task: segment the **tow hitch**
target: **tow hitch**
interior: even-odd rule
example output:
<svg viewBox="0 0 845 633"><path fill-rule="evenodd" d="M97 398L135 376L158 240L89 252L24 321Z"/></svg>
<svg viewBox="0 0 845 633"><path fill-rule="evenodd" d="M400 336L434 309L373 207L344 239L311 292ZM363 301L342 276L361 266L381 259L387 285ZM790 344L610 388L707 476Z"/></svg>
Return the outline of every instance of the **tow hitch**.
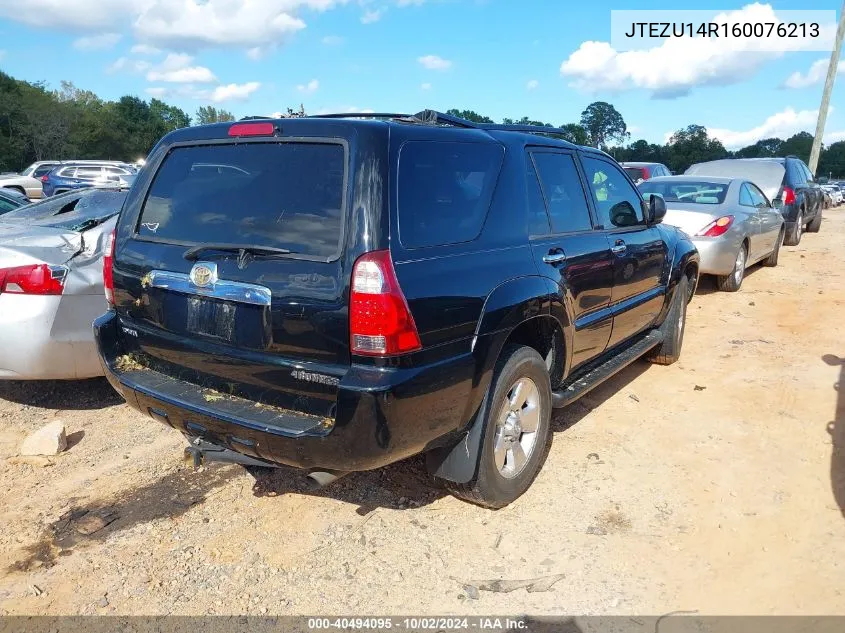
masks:
<svg viewBox="0 0 845 633"><path fill-rule="evenodd" d="M247 466L252 466L268 468L276 468L278 465L256 458L251 457L205 441L199 438L194 438L189 440L189 446L185 447L184 455L186 461L192 463L195 468L202 466L206 462L214 462L235 463Z"/></svg>

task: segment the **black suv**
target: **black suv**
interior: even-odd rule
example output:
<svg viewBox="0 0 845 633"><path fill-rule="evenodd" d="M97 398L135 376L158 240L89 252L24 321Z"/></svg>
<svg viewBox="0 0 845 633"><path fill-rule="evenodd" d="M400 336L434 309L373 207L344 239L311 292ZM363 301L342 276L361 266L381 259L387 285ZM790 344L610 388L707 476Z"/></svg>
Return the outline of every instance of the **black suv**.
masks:
<svg viewBox="0 0 845 633"><path fill-rule="evenodd" d="M555 128L481 125L427 110L417 115L348 115L248 121L187 128L170 133L155 147L124 205L103 275L112 308L93 324L107 377L134 408L185 433L193 457L264 466L283 464L310 470L312 478L323 483L345 472L376 468L424 452L431 471L462 497L490 507L503 507L528 489L548 453L552 408L565 406L643 354L665 365L678 359L688 303L698 281L698 251L682 233L660 223L666 207L658 196L647 205L619 165L605 153L552 138Z"/></svg>
<svg viewBox="0 0 845 633"><path fill-rule="evenodd" d="M785 219L786 231L784 244L790 246L798 245L805 229L812 234L820 231L824 205L824 191L814 178L806 164L798 156L790 156L775 158L749 159L743 160L765 160L777 162L784 166L785 172L781 189L775 198L775 202Z"/></svg>

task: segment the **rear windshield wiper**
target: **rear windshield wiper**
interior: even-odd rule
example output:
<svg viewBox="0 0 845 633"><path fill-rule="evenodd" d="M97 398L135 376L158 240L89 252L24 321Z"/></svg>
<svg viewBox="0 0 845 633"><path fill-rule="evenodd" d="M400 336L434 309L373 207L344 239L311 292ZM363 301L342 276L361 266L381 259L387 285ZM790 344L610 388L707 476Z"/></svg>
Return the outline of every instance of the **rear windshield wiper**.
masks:
<svg viewBox="0 0 845 633"><path fill-rule="evenodd" d="M242 260L247 254L256 257L268 257L290 255L291 251L283 248L248 245L240 245L228 243L208 243L193 247L184 252L183 258L192 261L197 259L201 253L208 251L217 251L227 253L237 253Z"/></svg>

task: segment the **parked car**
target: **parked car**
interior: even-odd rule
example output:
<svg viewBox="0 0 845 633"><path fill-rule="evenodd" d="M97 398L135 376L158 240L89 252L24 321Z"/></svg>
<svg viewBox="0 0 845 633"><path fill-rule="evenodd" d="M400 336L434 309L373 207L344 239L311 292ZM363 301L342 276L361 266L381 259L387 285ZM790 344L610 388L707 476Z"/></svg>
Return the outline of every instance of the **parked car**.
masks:
<svg viewBox="0 0 845 633"><path fill-rule="evenodd" d="M62 161L38 161L33 163L21 172L21 175L38 179L62 163Z"/></svg>
<svg viewBox="0 0 845 633"><path fill-rule="evenodd" d="M124 166L89 164L63 164L42 177L44 196L50 196L66 191L90 187L129 187L134 179L135 171L131 166Z"/></svg>
<svg viewBox="0 0 845 633"><path fill-rule="evenodd" d="M0 216L1 216L29 203L29 200L22 194L14 190L8 189L0 189Z"/></svg>
<svg viewBox="0 0 845 633"><path fill-rule="evenodd" d="M823 195L821 187L815 182L807 166L798 157L788 156L781 158L727 159L692 165L686 172L686 175L706 176L726 176L746 179L758 185L769 199L779 208L786 222L786 235L784 244L790 246L798 245L805 230L814 233L819 231L822 223ZM772 172L766 164L779 165L784 172L776 187L772 176ZM765 174L766 182L758 182L759 174Z"/></svg>
<svg viewBox="0 0 845 633"><path fill-rule="evenodd" d="M31 199L40 199L42 196L42 181L31 177L15 174L0 174L0 188L16 191Z"/></svg>
<svg viewBox="0 0 845 633"><path fill-rule="evenodd" d="M113 230L126 193L114 190L85 190L61 195L17 209L0 217L0 379L76 379L103 375L90 325L106 308L102 274L104 243Z"/></svg>
<svg viewBox="0 0 845 633"><path fill-rule="evenodd" d="M840 205L843 201L843 194L838 185L822 185L822 189L824 193L830 197L831 203L834 207Z"/></svg>
<svg viewBox="0 0 845 633"><path fill-rule="evenodd" d="M754 183L740 179L687 176L672 176L652 179L638 185L645 198L656 194L664 199L667 209L664 223L675 226L690 235L700 254L700 273L715 275L720 290L734 292L740 289L747 268L761 260L767 266L777 266L779 252L785 233L785 224L782 216Z"/></svg>
<svg viewBox="0 0 845 633"><path fill-rule="evenodd" d="M325 482L344 472L373 469L425 451L431 471L464 498L494 508L508 504L527 490L547 455L552 407L564 407L643 354L659 363L670 364L680 356L687 303L696 285L699 257L692 243L678 229L660 224L666 205L657 197L649 207L619 165L605 153L542 135L561 131L544 127L483 125L428 111L416 115L321 117L229 123L180 129L161 139L127 198L103 272L112 308L94 324L107 378L134 408L185 433L196 459L220 459L261 466L284 464L312 470L311 478ZM193 169L198 165L224 165L228 169Z"/></svg>
<svg viewBox="0 0 845 633"><path fill-rule="evenodd" d="M621 164L629 176L636 184L654 177L669 176L673 173L664 165L660 163L640 162L622 162Z"/></svg>

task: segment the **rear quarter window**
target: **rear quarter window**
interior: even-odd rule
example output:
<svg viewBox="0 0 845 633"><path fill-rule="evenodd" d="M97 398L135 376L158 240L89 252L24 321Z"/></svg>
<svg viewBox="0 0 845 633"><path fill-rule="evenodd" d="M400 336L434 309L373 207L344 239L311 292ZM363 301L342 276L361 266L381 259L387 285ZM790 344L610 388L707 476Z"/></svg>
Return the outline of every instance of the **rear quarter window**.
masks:
<svg viewBox="0 0 845 633"><path fill-rule="evenodd" d="M281 142L208 145L174 148L166 157L153 180L142 209L137 230L139 237L189 246L207 242L238 245L265 246L288 249L294 254L321 259L335 258L340 251L341 226L346 176L346 151L343 145L333 142Z"/></svg>
<svg viewBox="0 0 845 633"><path fill-rule="evenodd" d="M485 222L504 157L504 148L496 144L420 141L410 141L404 144L400 152L398 175L398 219L400 240L405 248L417 248L469 242L477 238Z"/></svg>

